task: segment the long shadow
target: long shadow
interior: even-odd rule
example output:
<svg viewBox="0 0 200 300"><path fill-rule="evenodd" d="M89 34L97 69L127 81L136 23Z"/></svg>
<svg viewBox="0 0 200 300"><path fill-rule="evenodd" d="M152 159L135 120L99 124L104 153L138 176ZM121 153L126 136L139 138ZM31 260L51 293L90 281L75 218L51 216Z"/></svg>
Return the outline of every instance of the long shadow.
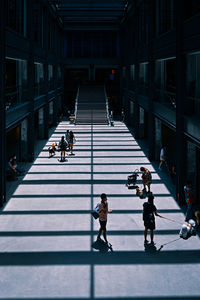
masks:
<svg viewBox="0 0 200 300"><path fill-rule="evenodd" d="M110 265L133 265L135 264L146 265L175 264L193 264L200 263L200 250L181 250L177 251L162 251L152 255L146 253L142 251L119 251L109 252L104 255L98 252L84 251L72 252L68 251L38 252L24 252L0 253L0 266L27 266L62 265Z"/></svg>
<svg viewBox="0 0 200 300"><path fill-rule="evenodd" d="M12 195L12 198L49 198L79 198L88 197L91 195L89 194L76 194L78 195L72 194L33 194L25 194L27 195L21 194L17 194L19 195ZM129 198L137 198L138 200L138 196L134 194L109 194L109 198L113 197L122 198L126 197ZM170 193L163 194L158 194L154 193L154 197L162 197L171 196ZM99 194L94 194L93 196L99 198ZM143 200L145 199L140 199Z"/></svg>
<svg viewBox="0 0 200 300"><path fill-rule="evenodd" d="M105 163L95 163L94 161L93 165L100 165L104 166L105 165L109 166L113 165L126 166L124 165L131 166L136 166L134 165L138 166L139 165L146 166L153 165L150 163L120 163L111 162ZM34 163L34 166L50 166L67 165L81 165L79 166L86 165L91 165L91 163L82 163L78 162L74 163L71 163L71 160L69 164L69 162L65 162L61 164L55 163Z"/></svg>
<svg viewBox="0 0 200 300"><path fill-rule="evenodd" d="M10 211L3 211L2 210L1 215L43 215L54 215L63 214L90 214L91 212L91 210L30 210L24 211L17 210L13 211L9 210ZM112 214L142 214L143 212L142 210L136 209L134 210L112 210ZM179 213L182 211L179 209L159 209L159 212L160 214L165 213Z"/></svg>
<svg viewBox="0 0 200 300"><path fill-rule="evenodd" d="M4 231L0 232L0 237L10 237L8 236L16 237L29 236L27 237L36 236L96 236L98 232L98 231L93 230L92 232L91 230L85 231L65 231L67 230L60 231L62 230L56 231L57 230L53 231ZM109 232L109 236L133 236L137 235L141 236L145 233L144 232L143 230L118 230L114 231L110 230ZM156 234L159 235L178 235L180 230L156 230Z"/></svg>
<svg viewBox="0 0 200 300"><path fill-rule="evenodd" d="M100 298L102 297L95 298L91 297L87 298L74 298L73 296L73 300L77 300L86 299L90 300L94 299L103 300L113 300L111 299L118 300L199 300L200 298L200 296L162 296L164 297L158 296L140 297L128 297L125 296L121 297L106 297ZM51 297L47 298L47 297L38 298L33 297L35 298L29 297L25 299L27 300L68 300L66 299L72 300L71 296L70 298L66 296L67 297ZM3 300L24 300L25 298L12 297L6 298L4 296Z"/></svg>
<svg viewBox="0 0 200 300"><path fill-rule="evenodd" d="M79 179L48 179L50 180L45 179L42 179L38 180L23 180L21 183L21 185L37 185L42 183L43 184L49 184L53 185L58 184L71 184L71 185L75 184L79 185L98 184L123 184L127 183L127 180L120 180L114 179L116 180L110 179L85 179L87 180ZM152 180L152 184L156 184L160 183L160 180L156 179L154 180ZM142 181L140 179L137 183L141 185L142 183Z"/></svg>

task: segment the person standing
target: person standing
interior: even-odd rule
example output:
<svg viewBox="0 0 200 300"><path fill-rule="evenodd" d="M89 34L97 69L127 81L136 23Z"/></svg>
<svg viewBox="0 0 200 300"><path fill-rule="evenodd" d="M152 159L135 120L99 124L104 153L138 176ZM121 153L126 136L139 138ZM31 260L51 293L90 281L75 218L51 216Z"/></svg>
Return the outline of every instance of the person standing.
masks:
<svg viewBox="0 0 200 300"><path fill-rule="evenodd" d="M125 119L125 115L124 110L123 108L121 112L122 121L123 123Z"/></svg>
<svg viewBox="0 0 200 300"><path fill-rule="evenodd" d="M148 229L150 230L150 234L151 244L154 244L154 239L155 221L155 215L161 217L163 217L157 213L157 209L155 205L154 204L154 197L153 195L149 195L148 198L148 202L143 203L143 218L145 230L144 231L144 243L146 244L148 243L147 236Z"/></svg>
<svg viewBox="0 0 200 300"><path fill-rule="evenodd" d="M185 221L188 221L190 218L193 212L193 205L195 201L194 200L194 195L192 189L192 184L190 180L187 180L186 185L184 187L185 199L187 207L185 219Z"/></svg>
<svg viewBox="0 0 200 300"><path fill-rule="evenodd" d="M162 167L164 163L165 164L168 170L168 168L166 160L166 147L164 146L162 146L160 153L160 159L159 170L161 171L162 170L161 165Z"/></svg>
<svg viewBox="0 0 200 300"><path fill-rule="evenodd" d="M150 193L151 192L150 190L150 186L152 182L152 178L151 173L147 168L141 167L140 170L142 173L142 183L143 181L144 190L146 190L146 186L148 187L148 191L146 192Z"/></svg>
<svg viewBox="0 0 200 300"><path fill-rule="evenodd" d="M102 193L101 196L101 202L99 208L99 219L100 227L99 232L97 238L97 240L100 240L101 238L101 234L103 231L103 236L106 243L108 244L106 232L107 218L107 214L112 212L112 210L109 210L108 207L107 197L105 193Z"/></svg>
<svg viewBox="0 0 200 300"><path fill-rule="evenodd" d="M69 136L69 130L67 130L65 134L66 142L68 142Z"/></svg>
<svg viewBox="0 0 200 300"><path fill-rule="evenodd" d="M69 136L68 140L70 153L72 155L74 155L73 150L73 146L75 138L75 137L72 131L69 132Z"/></svg>
<svg viewBox="0 0 200 300"><path fill-rule="evenodd" d="M65 142L64 137L63 135L59 144L60 149L61 153L61 160L59 161L64 162L65 161L65 157L66 145L66 140Z"/></svg>

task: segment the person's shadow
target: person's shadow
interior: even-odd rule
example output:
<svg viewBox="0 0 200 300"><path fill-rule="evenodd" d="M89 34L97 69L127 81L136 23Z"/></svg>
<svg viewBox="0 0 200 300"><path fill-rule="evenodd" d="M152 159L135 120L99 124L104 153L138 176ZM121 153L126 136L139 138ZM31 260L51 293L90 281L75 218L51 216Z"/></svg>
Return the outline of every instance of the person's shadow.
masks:
<svg viewBox="0 0 200 300"><path fill-rule="evenodd" d="M95 241L94 243L93 241L92 248L93 248L100 251L102 253L107 253L109 249L105 244L100 241Z"/></svg>
<svg viewBox="0 0 200 300"><path fill-rule="evenodd" d="M158 250L155 245L156 244L147 243L145 244L144 245L144 249L147 254L156 254L160 252L161 248L161 246Z"/></svg>

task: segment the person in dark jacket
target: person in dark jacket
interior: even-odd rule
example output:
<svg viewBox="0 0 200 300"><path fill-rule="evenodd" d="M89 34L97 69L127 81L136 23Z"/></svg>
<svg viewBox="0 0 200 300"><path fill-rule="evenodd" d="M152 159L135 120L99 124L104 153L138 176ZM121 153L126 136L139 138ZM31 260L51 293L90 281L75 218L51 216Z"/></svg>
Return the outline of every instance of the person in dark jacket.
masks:
<svg viewBox="0 0 200 300"><path fill-rule="evenodd" d="M154 244L153 238L154 239L155 221L155 215L161 217L163 217L157 213L157 209L155 205L154 204L154 197L153 195L149 195L148 198L148 202L143 203L143 218L145 230L144 231L144 243L146 244L148 243L147 238L147 233L149 228L150 232L151 244Z"/></svg>
<svg viewBox="0 0 200 300"><path fill-rule="evenodd" d="M66 147L66 142L64 138L64 137L63 135L59 144L60 152L61 150L61 160L59 161L64 162L65 161L65 157Z"/></svg>

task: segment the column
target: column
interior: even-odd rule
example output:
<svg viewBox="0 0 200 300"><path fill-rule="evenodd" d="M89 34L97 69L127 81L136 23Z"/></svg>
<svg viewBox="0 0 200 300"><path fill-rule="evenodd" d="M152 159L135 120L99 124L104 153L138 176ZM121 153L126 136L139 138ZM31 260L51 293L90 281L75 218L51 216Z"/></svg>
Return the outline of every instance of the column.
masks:
<svg viewBox="0 0 200 300"><path fill-rule="evenodd" d="M45 130L44 127L45 129L44 120L44 108L40 108L38 112L38 135L39 139L44 139Z"/></svg>
<svg viewBox="0 0 200 300"><path fill-rule="evenodd" d="M5 0L1 0L3 1L0 1L0 206L1 208L6 200L6 155L5 146L6 148L5 131L5 101L5 81L4 83L5 77Z"/></svg>
<svg viewBox="0 0 200 300"><path fill-rule="evenodd" d="M24 119L21 123L21 157L22 161L27 161L28 159L28 119Z"/></svg>
<svg viewBox="0 0 200 300"><path fill-rule="evenodd" d="M159 160L160 158L160 152L162 145L162 141L161 122L158 118L154 118L155 135L155 160Z"/></svg>
<svg viewBox="0 0 200 300"><path fill-rule="evenodd" d="M153 101L155 94L155 88L154 84L155 80L155 62L153 56L153 48L152 50L154 23L154 18L153 9L154 11L153 3L151 0L148 4L147 8L149 12L148 16L149 30L149 54L148 75L148 125L148 157L150 161L155 160L155 121L153 107Z"/></svg>
<svg viewBox="0 0 200 300"><path fill-rule="evenodd" d="M139 29L140 31L139 24L139 8L137 8L135 15L135 35L136 43L135 43L137 46L135 50L135 96L134 115L134 125L135 138L138 139L140 138L140 108L138 103L139 85L139 55L138 51L139 41Z"/></svg>
<svg viewBox="0 0 200 300"><path fill-rule="evenodd" d="M48 13L47 8L45 8L44 19L44 32L45 40L44 42L45 54L44 73L44 87L45 97L44 116L44 139L48 139L49 120L49 97L48 93L49 89L48 72L48 66L49 62L48 53L48 24L49 26Z"/></svg>
<svg viewBox="0 0 200 300"><path fill-rule="evenodd" d="M138 62L135 66L135 95L134 112L134 126L135 138L138 139L140 138L140 108L138 102L139 85L139 66Z"/></svg>
<svg viewBox="0 0 200 300"><path fill-rule="evenodd" d="M183 26L184 6L181 0L178 0L174 3L177 5L176 10L177 14L176 35L176 77L177 75L176 82L176 165L176 174L177 172L176 181L176 198L179 203L184 203L184 190L183 190L185 178L185 174L186 150L186 146L184 140L184 118L183 120L184 109L183 105L184 101L183 100L185 96L185 67L186 67L184 54L183 51Z"/></svg>
<svg viewBox="0 0 200 300"><path fill-rule="evenodd" d="M27 7L27 19L29 43L29 53L28 66L27 64L28 70L28 88L29 94L28 92L29 102L29 106L28 125L28 161L31 161L30 162L34 160L34 143L35 139L34 120L34 49L33 32L34 26L33 13L33 2L29 0Z"/></svg>
<svg viewBox="0 0 200 300"><path fill-rule="evenodd" d="M56 126L57 125L58 115L58 65L57 63L54 67L54 84L55 82L54 88L55 98L53 104L53 126Z"/></svg>

